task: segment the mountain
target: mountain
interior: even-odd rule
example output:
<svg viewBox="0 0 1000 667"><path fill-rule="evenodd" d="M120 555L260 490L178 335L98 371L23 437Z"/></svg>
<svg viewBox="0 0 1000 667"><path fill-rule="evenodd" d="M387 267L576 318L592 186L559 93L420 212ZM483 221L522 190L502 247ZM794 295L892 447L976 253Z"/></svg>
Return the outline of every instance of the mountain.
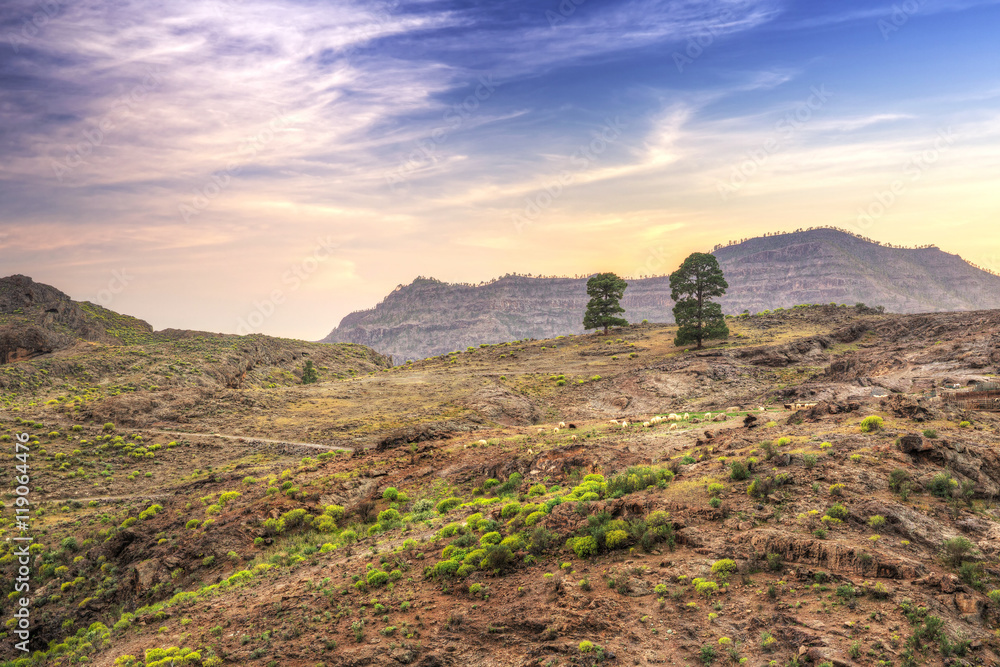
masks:
<svg viewBox="0 0 1000 667"><path fill-rule="evenodd" d="M867 303L900 313L973 310L1000 308L1000 278L933 246L916 249L885 246L836 229L822 228L755 238L714 250L731 288L721 301L725 313L756 312L805 303ZM350 342L368 346L394 358L395 362L428 357L479 344L580 333L586 301L586 279L507 276L482 285L451 284L422 277L405 286L399 286L373 309L349 313L322 342ZM622 304L628 321L672 322L672 306L668 276L630 279Z"/></svg>

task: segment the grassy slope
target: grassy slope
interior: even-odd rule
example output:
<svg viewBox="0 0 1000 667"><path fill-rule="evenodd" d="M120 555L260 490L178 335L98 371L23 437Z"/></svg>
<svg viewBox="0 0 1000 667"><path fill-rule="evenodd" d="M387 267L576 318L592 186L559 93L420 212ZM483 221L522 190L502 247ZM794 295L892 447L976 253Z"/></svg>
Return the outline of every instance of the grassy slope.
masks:
<svg viewBox="0 0 1000 667"><path fill-rule="evenodd" d="M257 374L244 390L220 390L167 425L178 429L370 445L403 427L449 424L445 438L355 456L167 434L141 427L104 430L102 420L73 422L117 398L107 388L134 385L131 397L159 393L137 384L163 370L176 393L227 353L224 341L144 341L135 348L97 348L79 354L32 392L20 392L2 417L6 431L26 429L38 436L32 473L35 498L47 499L36 525L42 565L35 575L35 635L55 642L47 664L67 664L85 654L96 666L170 645L198 650L200 664L282 665L419 663L424 664L589 664L598 653L578 651L589 640L628 664L695 664L710 645L722 664L732 647L755 664L788 663L802 644L822 645L839 659L900 664L909 637L926 623L914 609L945 619L946 654L965 649L962 636L987 644L966 655L993 661L995 612L982 593L969 587L959 602L983 613L963 619L953 593L915 582L918 575L948 573L937 552L960 522L996 523L993 503L979 498L968 505L917 492L904 501L887 487L888 472L898 467L923 480L942 470L930 461L915 462L892 445L898 433L935 428L941 439L985 446L995 442L995 420L980 414L968 429L947 418L919 425L873 408L812 423L786 424L790 413L772 407L762 428L747 431L737 419L710 425L716 437L706 441L703 424L626 429L608 423L607 416L646 417L711 401L749 406L774 397L774 386L820 382L822 368L812 359L792 368L739 367L742 378L668 386L657 408L636 413L646 383L688 374L689 356L672 346L670 327L635 327L609 336L583 336L479 348L353 379L341 365L316 386L270 383ZM733 323L733 348L788 344L853 320L846 312L782 314ZM460 579L435 574L448 544L471 552L492 529L532 549L515 549L516 563L501 576L477 567ZM646 465L663 481L648 488L620 480L628 494L579 506L587 473L602 474L608 483L631 466ZM565 548L567 538L586 534L589 520L601 525L593 532L626 529L623 546L586 559ZM746 461L760 478L788 472L792 481L764 499L747 496L748 480L731 480L727 465ZM696 576L722 583L710 565L731 557L747 572L707 598L693 590ZM669 511L674 532L674 550L641 521ZM819 516L838 501L851 515L818 540ZM74 363L92 370L91 397L74 392L78 382L58 373ZM887 420L883 431L863 435L858 424L871 410ZM933 665L946 659L937 636L918 657ZM830 350L836 357L862 354L871 336ZM541 549L533 520L554 534L550 545ZM997 575L988 561L978 576L989 591ZM498 421L491 406L508 399L515 406ZM346 507L344 517L321 518L330 504ZM890 516L888 525L872 529L867 522L874 514ZM494 518L495 524L466 523L474 512ZM620 408L610 400L632 391L633 404ZM574 421L577 429L553 431L559 419ZM490 478L509 483L515 471L523 481L488 488ZM549 514L529 520L532 510L549 503ZM748 558L756 552L765 557L756 569ZM346 349L341 361L359 366ZM785 452L792 465L776 469ZM223 492L241 494L219 504ZM14 462L4 453L4 474Z"/></svg>

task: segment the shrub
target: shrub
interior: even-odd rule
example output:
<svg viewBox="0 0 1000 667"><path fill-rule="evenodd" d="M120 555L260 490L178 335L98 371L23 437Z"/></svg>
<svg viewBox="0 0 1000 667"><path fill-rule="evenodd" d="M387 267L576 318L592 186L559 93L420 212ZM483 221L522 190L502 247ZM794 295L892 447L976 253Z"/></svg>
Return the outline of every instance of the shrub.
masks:
<svg viewBox="0 0 1000 667"><path fill-rule="evenodd" d="M589 653L594 651L594 644L587 640L582 640L579 645L578 648L581 653Z"/></svg>
<svg viewBox="0 0 1000 667"><path fill-rule="evenodd" d="M704 665L709 665L716 659L716 653L714 647L710 645L701 646L699 658Z"/></svg>
<svg viewBox="0 0 1000 667"><path fill-rule="evenodd" d="M501 544L502 545L491 545L486 548L486 554L479 565L481 569L495 572L496 573L504 572L513 567L516 562L516 558L509 548Z"/></svg>
<svg viewBox="0 0 1000 667"><path fill-rule="evenodd" d="M897 468L892 470L889 476L889 486L892 491L898 492L902 484L909 480L909 474L905 469Z"/></svg>
<svg viewBox="0 0 1000 667"><path fill-rule="evenodd" d="M970 556L974 550L974 546L972 542L966 538L961 536L945 540L942 546L946 562L953 567L958 567L966 557Z"/></svg>
<svg viewBox="0 0 1000 667"><path fill-rule="evenodd" d="M383 491L382 498L394 502L398 499L399 494L398 490L394 487L388 487Z"/></svg>
<svg viewBox="0 0 1000 667"><path fill-rule="evenodd" d="M572 548L575 554L581 558L587 558L597 554L598 546L595 537L589 536L580 537L573 539Z"/></svg>
<svg viewBox="0 0 1000 667"><path fill-rule="evenodd" d="M842 496L845 485L841 483L837 483L830 485L829 489L828 489L831 495Z"/></svg>
<svg viewBox="0 0 1000 667"><path fill-rule="evenodd" d="M818 459L816 455L812 454L805 454L803 457L804 466L808 469L812 469L817 463Z"/></svg>
<svg viewBox="0 0 1000 667"><path fill-rule="evenodd" d="M389 580L389 574L381 570L373 569L368 572L366 579L368 585L374 588L385 585Z"/></svg>
<svg viewBox="0 0 1000 667"><path fill-rule="evenodd" d="M536 484L531 486L527 494L529 498L546 494L547 490L544 484Z"/></svg>
<svg viewBox="0 0 1000 667"><path fill-rule="evenodd" d="M707 600L714 593L718 592L718 584L711 581L701 581L696 584L695 589L698 594L705 595Z"/></svg>
<svg viewBox="0 0 1000 667"><path fill-rule="evenodd" d="M964 420L960 422L958 426L961 428L967 428L971 427L971 422Z"/></svg>
<svg viewBox="0 0 1000 667"><path fill-rule="evenodd" d="M482 546L499 544L501 542L502 538L499 532L494 531L484 534L480 539L480 545Z"/></svg>
<svg viewBox="0 0 1000 667"><path fill-rule="evenodd" d="M106 432L112 432L115 430L115 426L113 422L108 422L103 424L103 431Z"/></svg>
<svg viewBox="0 0 1000 667"><path fill-rule="evenodd" d="M546 516L545 512L541 511L537 511L528 515L525 519L525 526L533 526L540 520Z"/></svg>
<svg viewBox="0 0 1000 667"><path fill-rule="evenodd" d="M436 511L440 514L445 514L461 504L462 500L456 497L449 497L439 502L436 507Z"/></svg>
<svg viewBox="0 0 1000 667"><path fill-rule="evenodd" d="M938 432L934 429L926 429L922 431L923 436L929 439L936 439L938 436Z"/></svg>
<svg viewBox="0 0 1000 667"><path fill-rule="evenodd" d="M886 522L885 517L880 515L874 515L869 518L869 526L874 529L878 530L885 526Z"/></svg>
<svg viewBox="0 0 1000 667"><path fill-rule="evenodd" d="M521 504L514 502L503 505L501 512L501 517L505 519L509 519L515 516L519 513L521 509Z"/></svg>
<svg viewBox="0 0 1000 667"><path fill-rule="evenodd" d="M844 522L849 516L849 512L846 507L839 503L836 503L826 510L825 515Z"/></svg>
<svg viewBox="0 0 1000 667"><path fill-rule="evenodd" d="M605 534L605 543L608 549L616 549L623 548L628 545L629 540L629 536L627 532L623 530L611 530Z"/></svg>
<svg viewBox="0 0 1000 667"><path fill-rule="evenodd" d="M953 480L949 472L943 472L934 476L928 484L927 489L932 495L942 498L947 498L951 496L952 489L959 484Z"/></svg>
<svg viewBox="0 0 1000 667"><path fill-rule="evenodd" d="M732 559L722 559L715 562L711 567L711 571L715 574L724 577L736 571L737 567L735 563Z"/></svg>
<svg viewBox="0 0 1000 667"><path fill-rule="evenodd" d="M330 517L333 521L338 522L344 517L345 511L343 507L339 505L327 505L324 509L324 515Z"/></svg>
<svg viewBox="0 0 1000 667"><path fill-rule="evenodd" d="M861 432L865 433L876 432L882 429L884 424L884 420L880 416L872 415L867 417L866 417L861 421L860 428Z"/></svg>
<svg viewBox="0 0 1000 667"><path fill-rule="evenodd" d="M740 461L733 461L730 465L730 479L734 481L739 481L746 480L749 476L749 472L746 465Z"/></svg>

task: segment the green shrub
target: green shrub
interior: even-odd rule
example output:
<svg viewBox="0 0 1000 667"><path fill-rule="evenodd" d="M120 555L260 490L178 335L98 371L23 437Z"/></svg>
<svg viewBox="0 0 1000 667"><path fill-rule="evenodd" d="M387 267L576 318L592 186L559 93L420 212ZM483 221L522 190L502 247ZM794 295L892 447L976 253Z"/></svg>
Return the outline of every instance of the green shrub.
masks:
<svg viewBox="0 0 1000 667"><path fill-rule="evenodd" d="M368 585L374 588L382 586L389 582L389 574L381 570L373 569L368 572L366 579Z"/></svg>
<svg viewBox="0 0 1000 667"><path fill-rule="evenodd" d="M588 558L597 554L598 550L598 546L594 537L590 536L585 536L573 539L572 548L575 554L581 558Z"/></svg>
<svg viewBox="0 0 1000 667"><path fill-rule="evenodd" d="M605 534L605 543L608 549L613 549L611 550L627 547L629 540L629 534L623 530L611 530Z"/></svg>
<svg viewBox="0 0 1000 667"><path fill-rule="evenodd" d="M730 479L734 481L739 481L746 480L749 476L749 471L745 463L740 461L733 461L730 465Z"/></svg>
<svg viewBox="0 0 1000 667"><path fill-rule="evenodd" d="M962 420L958 426L961 428L967 428L971 427L971 422Z"/></svg>
<svg viewBox="0 0 1000 667"><path fill-rule="evenodd" d="M436 511L440 514L445 514L461 504L462 502L461 498L453 497L449 497L439 502L436 507Z"/></svg>
<svg viewBox="0 0 1000 667"><path fill-rule="evenodd" d="M942 546L946 562L953 567L958 567L962 562L966 558L972 554L974 550L974 546L972 542L966 538L961 536L945 540Z"/></svg>
<svg viewBox="0 0 1000 667"><path fill-rule="evenodd" d="M509 519L515 516L519 513L521 509L521 504L514 502L503 505L501 512L501 517L505 519Z"/></svg>
<svg viewBox="0 0 1000 667"><path fill-rule="evenodd" d="M484 534L480 539L480 545L482 546L498 544L501 542L502 538L499 532L494 531Z"/></svg>
<svg viewBox="0 0 1000 667"><path fill-rule="evenodd" d="M399 494L398 490L394 487L388 487L383 491L382 498L394 502L397 500Z"/></svg>
<svg viewBox="0 0 1000 667"><path fill-rule="evenodd" d="M867 417L866 417L861 421L860 428L861 432L865 433L876 432L882 429L884 425L884 421L880 416L872 415Z"/></svg>
<svg viewBox="0 0 1000 667"><path fill-rule="evenodd" d="M737 570L736 563L731 559L722 559L713 563L710 570L715 574L722 576L727 576Z"/></svg>
<svg viewBox="0 0 1000 667"><path fill-rule="evenodd" d="M836 503L826 510L825 515L844 522L849 516L849 512L846 507L839 503Z"/></svg>
<svg viewBox="0 0 1000 667"><path fill-rule="evenodd" d="M946 499L950 497L952 493L952 489L957 487L958 483L954 480L948 472L943 472L934 476L928 484L927 489L932 495Z"/></svg>

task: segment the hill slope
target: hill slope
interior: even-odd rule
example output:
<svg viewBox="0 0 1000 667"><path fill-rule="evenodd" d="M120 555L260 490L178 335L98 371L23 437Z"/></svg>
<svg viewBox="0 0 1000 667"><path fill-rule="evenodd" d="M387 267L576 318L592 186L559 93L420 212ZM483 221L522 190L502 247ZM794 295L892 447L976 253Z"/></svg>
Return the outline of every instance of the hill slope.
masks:
<svg viewBox="0 0 1000 667"><path fill-rule="evenodd" d="M49 382L0 412L3 434L31 433L31 649L39 651L30 664L159 667L174 664L261 667L541 665L794 665L1000 665L1000 593L1000 543L998 413L962 412L925 389L987 380L1000 369L1000 311L917 315L861 315L852 308L821 306L733 320L730 341L696 353L673 347L674 326L638 325L615 332L491 346L353 377L323 377L318 384L270 387L251 382L220 393L208 410L193 406L158 428L106 424L57 400L81 381L78 365L49 365ZM116 346L134 361L110 380L125 385L144 355L183 353L198 337L177 336L178 347ZM13 576L0 577L0 616L10 619L17 606ZM16 462L10 445L0 448L0 484L13 488ZM8 635L0 645L1 667L21 667L20 657ZM314 445L267 447L263 438L315 437ZM17 568L14 542L0 541L0 568ZM14 533L11 492L0 520L0 536ZM352 455L314 449L345 439L359 447ZM83 347L77 360L110 358L100 345ZM160 389L138 385L136 399L161 401ZM879 400L870 395L873 384L899 392ZM869 414L883 418L882 428L862 429ZM43 356L8 366L37 367L52 358ZM784 403L816 400L818 406L785 410ZM679 421L653 421L663 413L680 413ZM215 431L257 436L226 439Z"/></svg>
<svg viewBox="0 0 1000 667"><path fill-rule="evenodd" d="M715 251L731 288L722 302L725 313L756 312L805 303L864 303L883 306L891 312L907 313L1000 308L1000 278L969 265L959 257L934 248L908 249L881 246L833 229L817 229L753 239ZM365 345L392 356L395 363L436 355L484 343L582 333L582 316L587 302L586 279L508 276L481 286L453 284L423 278L396 289L373 309L348 314L322 342L350 342ZM630 280L623 302L628 321L672 322L669 278L663 276Z"/></svg>

